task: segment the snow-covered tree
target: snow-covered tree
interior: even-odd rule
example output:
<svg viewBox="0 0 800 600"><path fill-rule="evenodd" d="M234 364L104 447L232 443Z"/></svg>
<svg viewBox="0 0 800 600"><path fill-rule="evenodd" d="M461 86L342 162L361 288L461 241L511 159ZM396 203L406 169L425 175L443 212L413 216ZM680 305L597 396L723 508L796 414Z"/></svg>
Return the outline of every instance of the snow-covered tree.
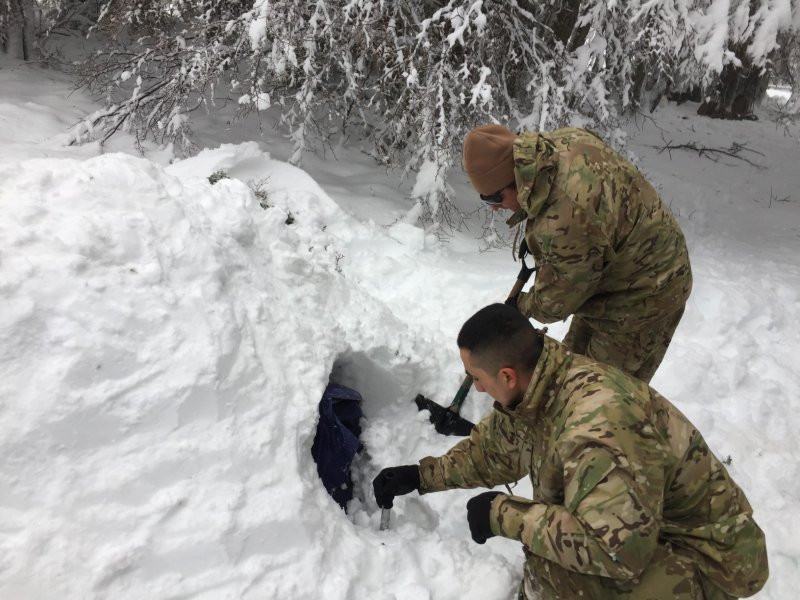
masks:
<svg viewBox="0 0 800 600"><path fill-rule="evenodd" d="M379 160L415 173L416 216L455 225L461 216L453 209L445 175L459 162L462 136L478 123L499 121L521 129L546 129L568 124L589 125L610 135L623 112L651 108L668 87L674 89L704 80L737 60L729 48L737 39L747 43L755 65L760 68L775 45L780 15L786 12L790 0L770 0L751 12L749 0L632 0L623 3L604 0L218 0L111 0L104 5L94 30L109 46L84 65L84 82L106 95L109 105L76 130L76 140L92 136L104 138L120 129L190 144L189 115L199 108L214 109L225 97L243 113L279 107L281 120L295 143L294 163L300 161L304 152L352 133L370 143L370 151Z"/></svg>
<svg viewBox="0 0 800 600"><path fill-rule="evenodd" d="M698 110L698 114L726 118L745 118L752 115L753 107L764 97L771 72L772 61L779 46L779 33L790 28L792 20L792 8L788 0L715 0L709 4L706 21L701 21L706 39L704 47L716 50L705 55L710 61L712 78L707 79L705 100Z"/></svg>

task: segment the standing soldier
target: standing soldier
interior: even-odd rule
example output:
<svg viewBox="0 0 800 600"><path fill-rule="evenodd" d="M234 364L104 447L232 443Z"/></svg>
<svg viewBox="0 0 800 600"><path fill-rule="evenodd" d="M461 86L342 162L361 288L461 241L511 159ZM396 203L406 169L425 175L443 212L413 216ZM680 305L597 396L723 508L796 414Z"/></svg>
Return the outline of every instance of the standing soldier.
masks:
<svg viewBox="0 0 800 600"><path fill-rule="evenodd" d="M532 480L534 496L531 500L490 490L467 501L467 518L472 538L479 544L496 535L522 542L526 560L519 598L525 600L725 600L752 595L762 588L768 576L765 540L745 496L689 420L656 391L618 369L570 352L562 345L537 331L522 313L501 303L480 310L463 325L458 337L461 358L477 389L495 399L494 410L444 456L423 458L419 464L386 468L372 482L379 507L390 508L395 497L416 490L422 494L456 488L492 487L516 481L527 474Z"/></svg>
<svg viewBox="0 0 800 600"><path fill-rule="evenodd" d="M639 171L590 131L572 128L516 135L501 125L483 125L471 131L464 140L463 166L473 186L492 210L507 209L515 212L507 222L512 228L526 220L525 239L539 269L531 292L520 294L515 303L522 313L544 324L574 316L564 342L570 349L615 366L648 383L662 360L682 315L693 281L684 237L674 217Z"/></svg>

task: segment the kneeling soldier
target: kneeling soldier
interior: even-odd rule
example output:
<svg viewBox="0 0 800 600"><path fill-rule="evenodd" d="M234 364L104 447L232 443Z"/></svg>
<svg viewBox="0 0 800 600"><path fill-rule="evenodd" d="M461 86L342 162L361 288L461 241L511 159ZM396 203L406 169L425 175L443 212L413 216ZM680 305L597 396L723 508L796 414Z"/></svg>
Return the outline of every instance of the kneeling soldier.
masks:
<svg viewBox="0 0 800 600"><path fill-rule="evenodd" d="M535 329L515 308L496 303L480 310L463 325L458 337L461 358L477 389L495 399L494 410L444 456L423 458L419 464L386 468L372 482L379 507L391 508L394 497L417 489L421 494L456 488L495 487L530 475L534 491L533 500L491 491L473 497L467 504L469 528L478 544L495 535L521 541L526 559L520 599L666 599L719 600L750 596L762 588L768 576L765 540L744 494L706 444L699 432L673 405L654 390L616 368L573 353Z"/></svg>

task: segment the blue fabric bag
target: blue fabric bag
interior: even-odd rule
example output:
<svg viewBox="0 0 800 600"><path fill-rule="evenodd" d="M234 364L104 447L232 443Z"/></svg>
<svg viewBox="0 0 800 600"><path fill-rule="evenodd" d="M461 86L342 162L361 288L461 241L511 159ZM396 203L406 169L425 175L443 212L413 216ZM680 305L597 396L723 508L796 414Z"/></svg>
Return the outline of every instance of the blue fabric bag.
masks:
<svg viewBox="0 0 800 600"><path fill-rule="evenodd" d="M311 452L316 463L318 473L327 491L343 509L353 496L353 485L350 473L351 464L355 456L362 448L359 438L361 432L360 421L363 415L361 408L362 396L356 391L337 384L329 384L325 391L319 405L319 421Z"/></svg>

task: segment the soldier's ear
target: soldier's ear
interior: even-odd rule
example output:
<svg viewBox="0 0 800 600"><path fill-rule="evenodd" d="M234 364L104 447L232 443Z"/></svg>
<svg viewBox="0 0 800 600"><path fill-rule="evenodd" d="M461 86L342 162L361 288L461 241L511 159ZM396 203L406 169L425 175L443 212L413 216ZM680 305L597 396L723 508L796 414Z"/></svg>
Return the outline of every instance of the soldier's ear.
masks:
<svg viewBox="0 0 800 600"><path fill-rule="evenodd" d="M510 367L505 367L500 369L499 373L500 381L510 390L516 389L518 385L519 381L519 376L517 372L514 368Z"/></svg>

